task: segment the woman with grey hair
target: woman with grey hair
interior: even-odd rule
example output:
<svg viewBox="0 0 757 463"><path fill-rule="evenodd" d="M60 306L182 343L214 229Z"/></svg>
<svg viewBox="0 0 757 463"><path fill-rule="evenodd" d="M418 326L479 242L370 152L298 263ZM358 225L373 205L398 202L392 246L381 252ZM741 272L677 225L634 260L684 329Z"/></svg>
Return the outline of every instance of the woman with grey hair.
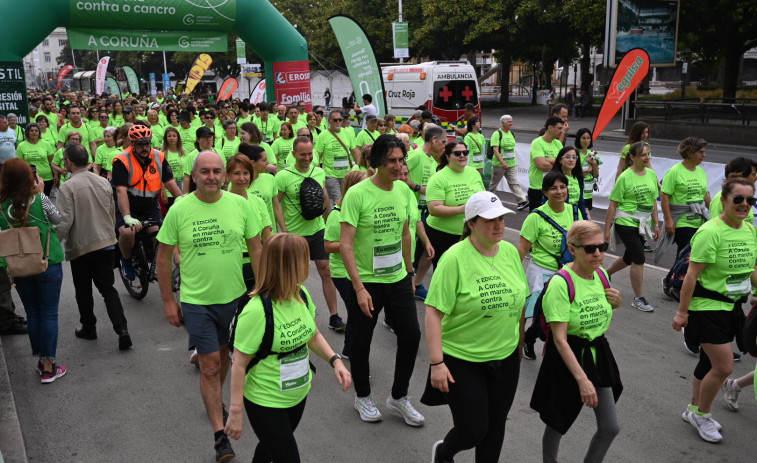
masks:
<svg viewBox="0 0 757 463"><path fill-rule="evenodd" d="M487 191L494 192L504 176L511 191L515 195L519 211L528 207L528 201L517 179L517 161L515 155L516 140L512 131L513 119L511 115L504 115L500 118L501 128L492 134L490 144L493 150L492 162L493 166L491 179Z"/></svg>

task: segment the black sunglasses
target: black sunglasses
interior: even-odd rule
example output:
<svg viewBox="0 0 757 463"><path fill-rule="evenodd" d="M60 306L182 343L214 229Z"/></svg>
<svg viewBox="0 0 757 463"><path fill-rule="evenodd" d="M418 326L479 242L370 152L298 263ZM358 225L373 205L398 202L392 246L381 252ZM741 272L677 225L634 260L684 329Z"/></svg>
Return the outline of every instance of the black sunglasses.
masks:
<svg viewBox="0 0 757 463"><path fill-rule="evenodd" d="M467 156L469 155L469 150L455 150L450 153L458 157Z"/></svg>
<svg viewBox="0 0 757 463"><path fill-rule="evenodd" d="M732 197L733 203L736 204L741 204L744 200L751 206L755 206L753 205L757 202L757 198L753 197L746 197L741 195L737 195Z"/></svg>
<svg viewBox="0 0 757 463"><path fill-rule="evenodd" d="M579 245L575 244L574 247L579 248L583 248L587 254L594 254L597 249L601 252L606 252L609 247L609 242L604 242L601 244L595 244Z"/></svg>
<svg viewBox="0 0 757 463"><path fill-rule="evenodd" d="M330 119L335 122L340 122L344 119L341 118L337 119L332 119L334 118Z"/></svg>

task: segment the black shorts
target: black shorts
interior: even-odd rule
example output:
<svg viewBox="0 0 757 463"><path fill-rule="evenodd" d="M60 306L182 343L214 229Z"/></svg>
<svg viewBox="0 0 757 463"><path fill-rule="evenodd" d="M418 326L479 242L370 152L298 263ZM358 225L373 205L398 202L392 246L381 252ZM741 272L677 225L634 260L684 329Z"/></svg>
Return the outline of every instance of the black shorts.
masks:
<svg viewBox="0 0 757 463"><path fill-rule="evenodd" d="M699 345L703 343L716 344L726 344L731 343L736 334L737 325L735 321L735 315L733 311L714 310L712 311L696 311L688 310L688 323L685 329L684 335L687 344L692 346Z"/></svg>
<svg viewBox="0 0 757 463"><path fill-rule="evenodd" d="M328 255L325 250L325 246L324 239L325 231L323 229L312 235L306 236L303 237L307 240L309 246L310 260L314 261L319 260L328 260Z"/></svg>
<svg viewBox="0 0 757 463"><path fill-rule="evenodd" d="M590 211L593 209L593 198L585 198L584 201L586 209Z"/></svg>
<svg viewBox="0 0 757 463"><path fill-rule="evenodd" d="M645 263L644 238L639 233L638 227L627 226L615 224L615 229L619 236L625 247L625 251L623 257L623 261L628 265L632 264L642 265Z"/></svg>
<svg viewBox="0 0 757 463"><path fill-rule="evenodd" d="M151 221L158 221L162 219L162 215L159 205L155 209L144 211L136 212L132 212L131 216L142 221L150 220ZM116 225L116 233L123 226L125 226L124 220L122 216L119 211L116 211L116 217L115 221Z"/></svg>

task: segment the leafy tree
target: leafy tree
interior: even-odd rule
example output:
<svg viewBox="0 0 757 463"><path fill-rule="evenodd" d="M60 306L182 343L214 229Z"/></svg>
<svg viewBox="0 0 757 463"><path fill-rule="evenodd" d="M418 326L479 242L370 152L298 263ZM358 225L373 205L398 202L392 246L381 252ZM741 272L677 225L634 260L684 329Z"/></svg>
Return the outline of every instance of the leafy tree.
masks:
<svg viewBox="0 0 757 463"><path fill-rule="evenodd" d="M567 17L569 26L575 35L577 44L580 51L581 89L589 90L591 86L591 52L591 47L599 47L603 46L605 25L606 7L605 3L594 0L564 0L563 9Z"/></svg>

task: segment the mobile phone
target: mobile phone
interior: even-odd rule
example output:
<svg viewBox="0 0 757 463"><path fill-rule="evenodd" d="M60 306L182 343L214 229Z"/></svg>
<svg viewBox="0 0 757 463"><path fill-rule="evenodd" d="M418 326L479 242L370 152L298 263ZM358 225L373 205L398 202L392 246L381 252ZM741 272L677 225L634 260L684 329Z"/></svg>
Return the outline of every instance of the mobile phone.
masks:
<svg viewBox="0 0 757 463"><path fill-rule="evenodd" d="M37 172L37 168L36 165L31 165L31 169L33 174L36 176Z"/></svg>

